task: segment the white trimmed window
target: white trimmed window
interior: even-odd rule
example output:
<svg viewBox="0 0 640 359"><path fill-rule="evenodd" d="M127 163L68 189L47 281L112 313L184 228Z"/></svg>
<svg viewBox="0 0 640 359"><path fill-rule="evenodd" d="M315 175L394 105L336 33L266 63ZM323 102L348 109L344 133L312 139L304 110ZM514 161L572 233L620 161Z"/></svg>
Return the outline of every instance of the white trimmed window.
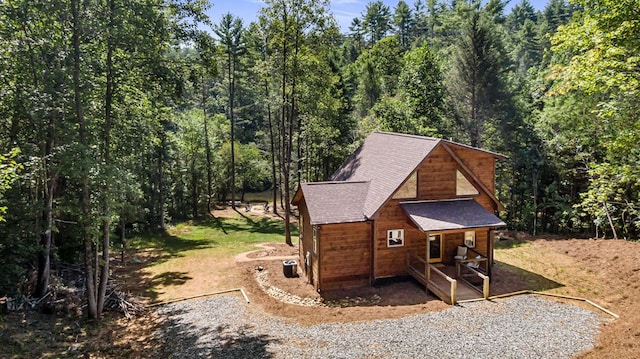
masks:
<svg viewBox="0 0 640 359"><path fill-rule="evenodd" d="M387 233L387 247L391 248L392 247L400 247L404 246L404 230L402 229L396 229L392 230L388 230Z"/></svg>
<svg viewBox="0 0 640 359"><path fill-rule="evenodd" d="M474 231L465 231L464 236L464 240L465 246L470 248L474 248L476 243L476 232Z"/></svg>

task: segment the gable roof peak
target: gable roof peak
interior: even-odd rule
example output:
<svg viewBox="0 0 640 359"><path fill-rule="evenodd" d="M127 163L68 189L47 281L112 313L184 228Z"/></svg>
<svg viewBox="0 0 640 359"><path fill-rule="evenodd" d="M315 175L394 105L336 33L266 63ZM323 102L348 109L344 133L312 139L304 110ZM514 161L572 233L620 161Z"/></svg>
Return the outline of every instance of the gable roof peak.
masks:
<svg viewBox="0 0 640 359"><path fill-rule="evenodd" d="M369 190L363 208L365 216L371 218L378 210L397 189L415 170L422 161L437 147L441 140L429 137L388 132L375 131L370 134L358 148L349 157L335 173L330 177L329 181L369 181Z"/></svg>

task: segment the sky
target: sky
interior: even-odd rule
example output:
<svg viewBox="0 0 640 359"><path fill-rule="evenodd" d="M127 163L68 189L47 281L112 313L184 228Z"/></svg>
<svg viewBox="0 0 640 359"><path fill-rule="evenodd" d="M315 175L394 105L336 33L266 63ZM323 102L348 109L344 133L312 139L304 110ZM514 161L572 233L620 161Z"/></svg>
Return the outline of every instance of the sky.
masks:
<svg viewBox="0 0 640 359"><path fill-rule="evenodd" d="M223 14L229 12L242 18L246 27L251 22L256 20L260 9L264 6L264 0L210 0L213 6L207 13L213 22L218 23ZM343 33L348 32L348 28L353 18L361 16L370 0L331 0L331 10ZM529 0L532 5L538 10L542 10L549 0ZM382 0L386 5L390 7L392 13L399 0ZM505 14L509 13L512 6L520 2L520 0L511 0L505 9ZM404 0L412 8L415 0Z"/></svg>

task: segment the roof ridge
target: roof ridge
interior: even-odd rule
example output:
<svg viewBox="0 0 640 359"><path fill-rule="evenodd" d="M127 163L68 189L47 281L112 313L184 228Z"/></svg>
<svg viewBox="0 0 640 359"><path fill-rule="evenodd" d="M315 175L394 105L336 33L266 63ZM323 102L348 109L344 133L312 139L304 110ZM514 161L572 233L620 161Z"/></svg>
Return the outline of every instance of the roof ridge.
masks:
<svg viewBox="0 0 640 359"><path fill-rule="evenodd" d="M412 138L417 139L423 139L430 140L438 142L443 142L454 145L474 150L480 151L485 153L490 154L498 158L504 159L508 158L508 156L492 151L466 144L454 141L449 139L418 135L393 132L379 131L377 130L372 132L373 133L395 136Z"/></svg>
<svg viewBox="0 0 640 359"><path fill-rule="evenodd" d="M463 197L459 198L450 198L446 199L428 200L414 200L402 201L398 203L400 204L418 204L425 203L446 202L451 202L458 201L473 200L473 198L467 197Z"/></svg>
<svg viewBox="0 0 640 359"><path fill-rule="evenodd" d="M508 156L492 151L480 148L481 147L476 147L451 140L442 139L440 140L448 144L478 151L486 153L500 159L504 159L508 158Z"/></svg>
<svg viewBox="0 0 640 359"><path fill-rule="evenodd" d="M414 138L419 139L423 139L437 141L441 141L442 139L434 137L428 136L401 133L393 132L379 131L375 130L377 131L373 131L373 133L396 136Z"/></svg>
<svg viewBox="0 0 640 359"><path fill-rule="evenodd" d="M368 180L359 180L355 181L326 181L310 182L306 182L302 184L309 185L313 185L332 184L352 184L365 183L369 183L372 181Z"/></svg>

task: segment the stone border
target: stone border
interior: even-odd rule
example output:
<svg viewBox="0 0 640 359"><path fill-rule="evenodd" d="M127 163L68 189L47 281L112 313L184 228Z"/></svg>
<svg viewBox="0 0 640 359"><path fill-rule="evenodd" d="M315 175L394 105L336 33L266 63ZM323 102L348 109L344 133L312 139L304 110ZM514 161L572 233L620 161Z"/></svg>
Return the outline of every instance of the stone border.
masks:
<svg viewBox="0 0 640 359"><path fill-rule="evenodd" d="M297 255L293 256L268 256L253 258L249 257L251 254L266 250L275 250L276 248L269 245L269 243L259 243L254 246L260 247L261 249L246 252L236 255L234 259L236 263L241 263L262 260L286 260L297 259L298 257Z"/></svg>

